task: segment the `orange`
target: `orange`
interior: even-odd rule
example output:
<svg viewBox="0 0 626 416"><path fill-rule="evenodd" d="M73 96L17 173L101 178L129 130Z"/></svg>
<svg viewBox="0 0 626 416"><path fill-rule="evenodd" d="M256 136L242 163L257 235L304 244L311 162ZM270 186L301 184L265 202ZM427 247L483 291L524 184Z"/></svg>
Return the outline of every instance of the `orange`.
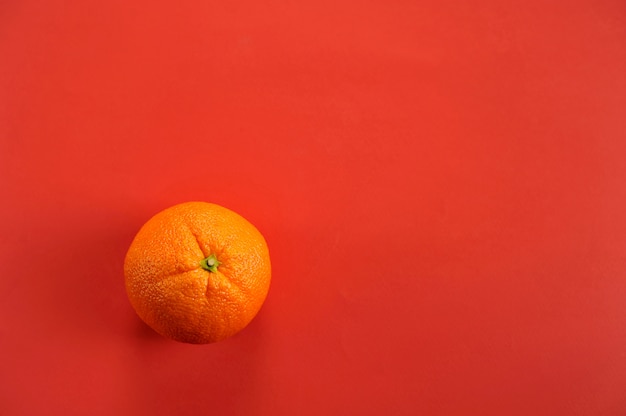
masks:
<svg viewBox="0 0 626 416"><path fill-rule="evenodd" d="M246 327L257 314L265 300L270 286L271 270L268 247L261 233L248 221L234 212L218 205L202 202L189 202L170 207L152 217L140 230L131 243L124 262L125 285L130 302L140 318L161 335L182 342L200 344L215 342L230 337Z"/></svg>

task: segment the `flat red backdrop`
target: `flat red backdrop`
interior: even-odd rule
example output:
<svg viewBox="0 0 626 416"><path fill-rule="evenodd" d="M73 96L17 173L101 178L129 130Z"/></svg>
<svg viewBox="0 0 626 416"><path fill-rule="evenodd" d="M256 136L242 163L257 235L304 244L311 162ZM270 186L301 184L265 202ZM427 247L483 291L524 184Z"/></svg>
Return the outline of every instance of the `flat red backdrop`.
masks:
<svg viewBox="0 0 626 416"><path fill-rule="evenodd" d="M626 6L622 0L540 1L247 1L82 1L4 0L0 5L0 410L1 415L483 415L626 415ZM166 341L144 325L130 307L123 285L122 262L132 237L149 217L170 205L189 200L213 201L243 214L267 236L273 263L273 282L267 302L254 322L237 336L216 345L195 346Z"/></svg>

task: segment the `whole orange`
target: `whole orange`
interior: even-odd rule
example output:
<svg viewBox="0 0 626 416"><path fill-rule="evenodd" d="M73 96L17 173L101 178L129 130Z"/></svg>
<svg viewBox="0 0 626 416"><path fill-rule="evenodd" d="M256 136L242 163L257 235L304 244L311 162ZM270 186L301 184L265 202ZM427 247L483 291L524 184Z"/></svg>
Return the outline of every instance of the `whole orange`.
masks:
<svg viewBox="0 0 626 416"><path fill-rule="evenodd" d="M125 285L129 300L140 318L161 335L182 342L199 344L215 342L231 336L246 327L257 314L265 300L270 286L271 270L268 247L261 233L248 221L234 212L218 205L204 202L189 202L173 206L155 215L142 227L131 243L124 262Z"/></svg>

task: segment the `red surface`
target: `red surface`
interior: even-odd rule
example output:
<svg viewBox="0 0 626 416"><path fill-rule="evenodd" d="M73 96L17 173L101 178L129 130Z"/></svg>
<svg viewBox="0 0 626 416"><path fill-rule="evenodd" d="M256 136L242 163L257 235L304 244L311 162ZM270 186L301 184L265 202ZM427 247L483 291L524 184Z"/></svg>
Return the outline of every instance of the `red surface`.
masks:
<svg viewBox="0 0 626 416"><path fill-rule="evenodd" d="M622 1L501 2L401 1L208 2L48 1L4 1L0 6L0 413L4 415L161 415L234 414L257 415L625 415L626 405L626 7ZM243 214L265 234L273 257L273 282L267 302L255 321L236 337L214 345L192 346L163 340L140 322L126 299L121 264L134 233L153 213L187 199L216 202Z"/></svg>

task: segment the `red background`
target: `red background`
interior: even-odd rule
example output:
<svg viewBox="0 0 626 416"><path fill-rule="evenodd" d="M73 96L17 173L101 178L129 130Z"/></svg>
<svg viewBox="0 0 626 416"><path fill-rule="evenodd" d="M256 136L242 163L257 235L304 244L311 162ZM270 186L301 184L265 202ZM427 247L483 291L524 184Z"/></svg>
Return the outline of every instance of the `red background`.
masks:
<svg viewBox="0 0 626 416"><path fill-rule="evenodd" d="M0 7L0 353L0 413L4 415L218 414L277 415L365 414L430 415L626 415L626 5L621 1L334 1L270 2L60 1L3 1ZM218 344L195 346L166 341L140 322L128 303L123 286L122 262L133 235L150 216L172 204L190 200L213 201L243 214L265 234L273 259L273 282L267 302L254 322L237 336Z"/></svg>

